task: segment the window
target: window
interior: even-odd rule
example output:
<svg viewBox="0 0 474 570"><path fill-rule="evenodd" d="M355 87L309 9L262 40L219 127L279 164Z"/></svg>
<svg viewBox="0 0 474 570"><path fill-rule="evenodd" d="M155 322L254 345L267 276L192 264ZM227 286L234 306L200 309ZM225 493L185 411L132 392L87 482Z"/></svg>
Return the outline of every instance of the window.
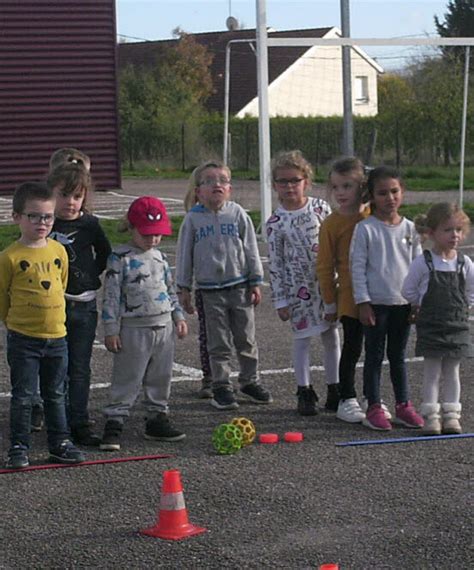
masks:
<svg viewBox="0 0 474 570"><path fill-rule="evenodd" d="M368 103L369 99L368 86L368 76L355 76L355 104L363 104Z"/></svg>

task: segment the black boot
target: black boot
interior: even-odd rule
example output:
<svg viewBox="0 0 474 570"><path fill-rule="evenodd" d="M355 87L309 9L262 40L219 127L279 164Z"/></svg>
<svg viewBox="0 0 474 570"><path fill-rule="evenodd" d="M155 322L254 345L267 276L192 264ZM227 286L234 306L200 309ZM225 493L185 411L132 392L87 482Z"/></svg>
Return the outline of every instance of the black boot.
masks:
<svg viewBox="0 0 474 570"><path fill-rule="evenodd" d="M318 397L311 384L310 386L298 386L297 393L298 402L297 405L297 410L300 415L306 416L315 415L319 412L316 404L318 400Z"/></svg>
<svg viewBox="0 0 474 570"><path fill-rule="evenodd" d="M100 445L101 441L100 437L92 431L88 424L71 428L71 435L73 442L77 445L96 447Z"/></svg>
<svg viewBox="0 0 474 570"><path fill-rule="evenodd" d="M115 451L120 450L120 439L122 432L123 426L122 422L112 419L108 419L105 425L104 432L100 445L100 449L106 451Z"/></svg>
<svg viewBox="0 0 474 570"><path fill-rule="evenodd" d="M145 439L151 440L172 442L184 439L187 436L182 432L172 426L167 414L163 413L159 413L146 421Z"/></svg>

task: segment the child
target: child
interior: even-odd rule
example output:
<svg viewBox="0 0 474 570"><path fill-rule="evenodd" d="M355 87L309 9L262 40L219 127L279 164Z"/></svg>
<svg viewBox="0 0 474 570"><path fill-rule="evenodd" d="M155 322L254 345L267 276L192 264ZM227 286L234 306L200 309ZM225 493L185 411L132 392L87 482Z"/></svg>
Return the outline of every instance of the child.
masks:
<svg viewBox="0 0 474 570"><path fill-rule="evenodd" d="M91 165L91 161L90 157L81 151L77 149L73 148L61 148L52 153L49 162L49 173L59 166L70 163L82 165L90 173Z"/></svg>
<svg viewBox="0 0 474 570"><path fill-rule="evenodd" d="M47 237L54 221L55 202L53 192L42 182L26 182L16 189L13 199L13 221L19 225L21 237L0 254L0 319L5 322L7 330L7 357L10 368L11 385L10 428L11 446L8 454L7 467L14 469L26 468L29 464L28 451L30 442L32 398L39 378L42 398L44 402L48 443L50 459L62 463L79 463L85 460L84 455L70 442L65 410L65 380L67 372L67 354L64 293L68 275L68 259L64 247Z"/></svg>
<svg viewBox="0 0 474 570"><path fill-rule="evenodd" d="M354 381L356 366L362 351L363 334L362 325L358 318L358 310L354 302L349 266L349 253L350 243L355 225L370 214L363 204L366 180L363 163L357 158L352 157L340 159L333 163L329 175L329 189L339 206L338 210L329 215L322 224L320 232L319 250L317 260L317 275L322 298L324 303L324 317L328 322L341 321L344 336L342 351L339 365L340 399L336 416L340 420L351 423L361 422L365 416L357 400Z"/></svg>
<svg viewBox="0 0 474 570"><path fill-rule="evenodd" d="M145 433L145 439L170 442L185 439L185 434L172 426L168 417L175 342L173 329L175 324L178 338L184 338L187 333L187 325L177 298L167 258L158 248L163 235L172 235L171 225L163 203L153 196L141 196L131 204L127 214L128 228L131 233L131 241L114 249L108 260L104 288L103 318L106 348L114 354L110 401L103 411L107 419L100 449L108 451L120 450L120 438L125 418L129 416L130 409L143 385L147 413Z"/></svg>
<svg viewBox="0 0 474 570"><path fill-rule="evenodd" d="M68 419L73 441L77 444L89 446L99 446L100 438L92 432L89 423L88 404L91 374L90 364L97 323L97 292L101 285L100 276L104 270L111 250L110 244L96 217L87 212L92 190L92 182L89 172L82 164L70 162L58 166L48 176L48 185L53 191L56 199L55 220L51 237L61 243L66 249L69 260L69 276L66 291L66 323L69 360L68 367L68 386L67 397Z"/></svg>
<svg viewBox="0 0 474 570"><path fill-rule="evenodd" d="M431 239L433 246L413 261L403 285L402 293L406 300L411 303L413 319L417 330L416 355L424 357L424 378L421 411L425 421L423 431L426 435L453 434L463 433L459 419L461 414L459 369L461 357L473 357L473 349L470 337L468 317L468 307L474 300L474 267L470 258L457 251L460 243L470 230L470 219L457 205L444 202L433 205L426 215L417 216L415 223L418 231ZM443 377L443 404L439 405L439 386ZM443 413L442 426L440 420L440 409Z"/></svg>
<svg viewBox="0 0 474 570"><path fill-rule="evenodd" d="M231 192L230 170L220 162L210 161L203 164L195 171L197 203L186 215L180 230L177 252L177 282L183 307L190 314L194 313L191 297L194 276L196 287L201 290L206 321L207 343L213 380L211 405L220 410L236 409L239 405L235 399L230 379L231 337L235 346L240 366L239 382L241 392L257 404L268 404L273 400L270 394L259 382L257 369L258 363L258 352L255 337L254 306L258 305L261 299L260 284L263 278L263 271L257 246L255 231L252 222L241 206L229 200Z"/></svg>
<svg viewBox="0 0 474 570"><path fill-rule="evenodd" d="M310 382L310 369L309 354L311 337L321 335L328 393L325 408L336 412L339 400L338 380L339 338L335 323L324 320L322 303L315 274L315 267L319 242L319 232L322 221L331 213L330 206L320 198L309 198L305 195L312 182L312 167L299 151L279 153L272 161L272 184L281 204L267 221L266 227L269 251L269 268L273 303L282 321L291 320L293 335L293 358L297 387L297 411L302 415L315 415L317 411L316 403L318 398Z"/></svg>
<svg viewBox="0 0 474 570"><path fill-rule="evenodd" d="M200 289L196 287L195 292L195 302L199 325L199 342L201 366L203 377L201 383L201 387L198 393L198 397L204 399L208 399L212 398L212 378L209 355L207 348L207 343L206 324L203 304L202 293ZM192 173L189 180L187 192L184 201L185 212L187 212L198 203L196 192L198 186L196 178L196 174L199 170L198 166Z"/></svg>
<svg viewBox="0 0 474 570"><path fill-rule="evenodd" d="M50 173L59 166L67 164L82 164L86 170L90 172L91 162L89 156L77 149L73 148L59 148L51 156L49 162L49 173ZM33 396L33 400L31 424L31 429L36 432L41 430L43 426L44 415L43 408L43 403L40 396L39 383Z"/></svg>
<svg viewBox="0 0 474 570"><path fill-rule="evenodd" d="M421 251L418 235L412 222L401 216L398 211L403 199L404 185L397 171L393 168L382 166L371 171L367 183L372 215L357 224L352 239L350 255L354 298L359 310L359 317L364 329L365 344L364 381L364 392L368 400L368 410L362 423L373 430L391 430L392 426L381 405L380 390L381 369L387 341L387 355L390 365L390 374L396 401L394 422L412 428L422 428L423 421L409 400L405 359L405 352L410 329L409 317L410 307L401 294L402 285L410 264Z"/></svg>

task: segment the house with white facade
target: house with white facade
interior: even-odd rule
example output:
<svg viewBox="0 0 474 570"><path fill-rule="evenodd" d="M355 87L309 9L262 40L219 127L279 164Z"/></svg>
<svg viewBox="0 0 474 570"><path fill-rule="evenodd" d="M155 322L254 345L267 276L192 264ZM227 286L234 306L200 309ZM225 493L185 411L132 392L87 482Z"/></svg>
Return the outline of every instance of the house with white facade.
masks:
<svg viewBox="0 0 474 570"><path fill-rule="evenodd" d="M342 48L335 46L318 46L306 47L297 46L293 47L272 47L268 49L269 107L270 116L343 116L342 66ZM230 114L239 117L258 116L256 48L256 29L248 29L192 34L196 41L205 46L213 56L211 67L214 91L206 103L208 110L222 113L224 109L224 93L226 68L225 61L226 46L232 41L230 49L230 93L229 106ZM354 46L351 50L353 108L354 115L372 116L377 114L377 76L384 70L360 48ZM119 68L132 64L137 67L151 68L159 64L160 52L177 41L176 39L146 42L118 44ZM279 31L268 29L269 38L334 38L342 36L340 30L335 27Z"/></svg>
<svg viewBox="0 0 474 570"><path fill-rule="evenodd" d="M342 61L342 49L338 46L318 46L309 48L289 65L281 74L269 81L268 95L269 117L284 116L296 117L301 116L343 116ZM383 69L359 47L351 48L351 62L353 113L360 116L374 116L378 113L377 82L378 74L383 73ZM236 113L236 117L258 116L258 99L256 96ZM334 38L341 37L341 31L332 27L322 38ZM273 50L283 50L288 48L270 48L268 50L268 57L271 61ZM267 35L272 38L273 34L270 29Z"/></svg>

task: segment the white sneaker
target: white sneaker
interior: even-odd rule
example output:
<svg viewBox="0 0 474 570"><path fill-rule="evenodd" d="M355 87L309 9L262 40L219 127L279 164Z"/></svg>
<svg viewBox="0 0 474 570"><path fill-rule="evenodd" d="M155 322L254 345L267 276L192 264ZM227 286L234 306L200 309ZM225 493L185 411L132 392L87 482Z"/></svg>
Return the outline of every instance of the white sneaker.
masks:
<svg viewBox="0 0 474 570"><path fill-rule="evenodd" d="M381 402L381 406L384 413L385 417L387 420L391 420L392 416L387 406L383 400ZM361 408L364 413L366 413L368 408L368 401L364 396L361 401Z"/></svg>
<svg viewBox="0 0 474 570"><path fill-rule="evenodd" d="M350 423L357 423L361 422L365 418L365 414L362 410L356 398L349 398L351 399L341 400L339 403L336 415L337 418L343 421Z"/></svg>

